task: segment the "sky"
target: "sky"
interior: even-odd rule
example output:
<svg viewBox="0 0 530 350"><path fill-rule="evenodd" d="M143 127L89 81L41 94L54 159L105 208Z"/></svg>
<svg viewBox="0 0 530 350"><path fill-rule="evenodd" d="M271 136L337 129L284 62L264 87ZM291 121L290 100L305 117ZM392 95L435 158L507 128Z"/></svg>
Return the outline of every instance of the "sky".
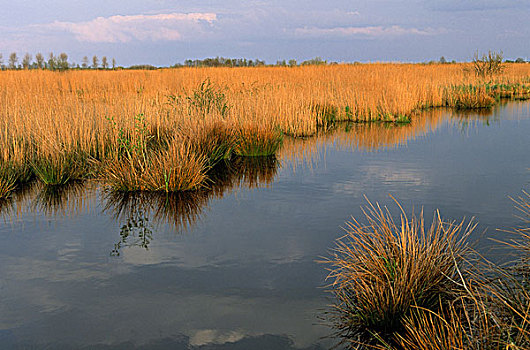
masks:
<svg viewBox="0 0 530 350"><path fill-rule="evenodd" d="M69 0L25 1L0 0L0 52L6 62L10 52L17 52L20 58L26 53L68 53L70 61L81 63L83 56L116 58L118 65L147 64L166 66L189 59L199 59L218 56L234 58L258 58L270 63L285 59L306 60L317 56L329 61L345 62L390 61L417 62L436 60L443 56L448 60L469 61L475 52L502 51L505 57L530 59L530 0L272 0L268 1L250 0Z"/></svg>

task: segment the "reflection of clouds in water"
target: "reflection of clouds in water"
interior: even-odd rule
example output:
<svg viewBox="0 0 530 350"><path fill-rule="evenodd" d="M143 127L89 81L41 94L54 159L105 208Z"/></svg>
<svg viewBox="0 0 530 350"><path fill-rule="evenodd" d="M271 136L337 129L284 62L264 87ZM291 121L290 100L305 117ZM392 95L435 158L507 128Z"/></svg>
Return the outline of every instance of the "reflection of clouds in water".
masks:
<svg viewBox="0 0 530 350"><path fill-rule="evenodd" d="M38 313L31 309L19 310L18 322L14 323L12 319L0 321L4 329L10 329L17 342L41 345L50 344L71 343L72 348L82 348L89 345L102 344L112 345L128 342L130 349L139 344L148 344L162 338L186 338L191 349L202 347L213 349L235 343L244 344L252 338L255 345L265 343L259 336L283 337L288 349L312 346L317 338L328 335L328 329L322 326L317 326L312 322L304 322L315 318L308 310L314 310L322 305L319 300L300 299L288 301L272 298L246 298L205 295L178 295L153 291L147 294L127 293L106 298L106 304L97 303L97 297L88 298L81 304L74 306L66 302L57 302L49 291L44 290L42 296L35 294L31 295L41 307ZM297 336L287 338L286 334L296 334ZM130 332L141 328L141 332ZM10 315L3 313L0 318Z"/></svg>
<svg viewBox="0 0 530 350"><path fill-rule="evenodd" d="M71 265L69 261L50 259L52 260L45 260L27 257L14 257L2 256L2 265L0 269L3 278L15 281L31 281L36 279L43 280L50 282L66 282L85 281L89 279L105 279L110 276L105 270L105 266L100 264L92 263L84 263Z"/></svg>
<svg viewBox="0 0 530 350"><path fill-rule="evenodd" d="M399 183L400 185L411 186L424 186L429 185L428 177L417 168L400 168L395 165L371 165L363 167L361 171L365 174L365 176L373 181L385 183Z"/></svg>
<svg viewBox="0 0 530 350"><path fill-rule="evenodd" d="M352 195L358 197L362 197L366 191L366 184L378 183L397 186L412 187L421 187L430 186L431 182L428 175L423 172L419 169L409 168L399 168L400 165L394 165L371 165L360 167L359 172L355 176L348 180L333 184L332 189L333 193L338 193Z"/></svg>
<svg viewBox="0 0 530 350"><path fill-rule="evenodd" d="M190 338L189 343L193 346L197 346L209 344L216 344L233 343L238 341L246 337L247 335L240 331L231 331L225 332L214 329L206 329L202 330L196 330Z"/></svg>
<svg viewBox="0 0 530 350"><path fill-rule="evenodd" d="M193 252L189 252L191 257L196 257L195 261L188 259L183 259L182 255L186 256L187 249L178 243L165 240L163 244L156 244L156 240L147 250L137 246L129 246L122 249L120 255L123 262L132 265L142 266L147 265L154 265L171 262L176 265L182 267L181 261L186 260L187 261L185 265L190 268L197 268L207 264L204 257L196 256ZM161 231L156 234L160 235Z"/></svg>

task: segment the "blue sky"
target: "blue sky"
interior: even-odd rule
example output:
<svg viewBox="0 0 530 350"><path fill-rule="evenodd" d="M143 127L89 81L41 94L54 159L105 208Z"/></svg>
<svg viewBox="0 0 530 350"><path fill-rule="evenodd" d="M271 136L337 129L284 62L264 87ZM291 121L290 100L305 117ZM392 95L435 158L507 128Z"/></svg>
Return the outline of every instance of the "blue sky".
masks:
<svg viewBox="0 0 530 350"><path fill-rule="evenodd" d="M17 52L20 58L24 53L68 53L71 61L81 62L83 56L105 55L123 65L146 63L157 65L170 65L188 58L202 58L215 56L257 58L272 62L277 60L294 58L300 61L317 56L333 61L423 61L434 60L444 56L450 60L469 60L475 51L502 50L507 58L530 58L530 0L330 0L326 1L300 0L243 1L235 0L139 0L117 1L108 0L76 1L68 0L28 1L0 1L0 49L5 61L10 52Z"/></svg>

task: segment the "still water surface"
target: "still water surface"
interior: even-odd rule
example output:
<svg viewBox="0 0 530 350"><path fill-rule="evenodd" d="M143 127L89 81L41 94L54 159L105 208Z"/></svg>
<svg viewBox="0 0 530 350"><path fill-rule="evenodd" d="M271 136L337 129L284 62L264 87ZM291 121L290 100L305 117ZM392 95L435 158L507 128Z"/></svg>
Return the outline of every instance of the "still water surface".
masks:
<svg viewBox="0 0 530 350"><path fill-rule="evenodd" d="M336 130L307 140L286 140L277 160L243 160L219 173L211 188L200 193L167 197L140 195L119 196L107 193L97 185L72 186L53 192L37 186L20 193L11 201L1 205L3 219L0 230L0 349L324 349L333 343L323 338L331 332L318 318L330 301L324 289L326 268L317 262L343 233L340 227L353 215L360 218L364 197L396 209L389 195L397 198L408 211L423 209L429 218L437 207L446 219L475 218L480 224L473 236L481 252L499 261L510 260L506 250L495 248L490 238L505 239L507 235L496 230L520 225L510 198L530 189L530 103L510 103L480 114L438 110L427 113L410 125L398 126L380 124L339 126Z"/></svg>

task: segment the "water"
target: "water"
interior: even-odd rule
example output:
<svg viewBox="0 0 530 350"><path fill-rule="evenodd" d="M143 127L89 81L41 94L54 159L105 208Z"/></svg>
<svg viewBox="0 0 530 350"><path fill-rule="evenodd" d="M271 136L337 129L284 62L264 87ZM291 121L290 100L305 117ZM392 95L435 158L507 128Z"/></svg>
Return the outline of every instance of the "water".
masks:
<svg viewBox="0 0 530 350"><path fill-rule="evenodd" d="M37 186L20 193L10 202L2 204L3 223L0 227L0 343L2 349L30 348L35 349L314 349L326 348L333 342L321 338L331 332L318 318L331 300L325 290L326 267L316 261L328 254L336 239L342 235L341 227L352 215L361 219L360 206L366 203L363 196L397 210L390 195L399 200L407 212L423 209L429 218L437 207L445 218L458 220L474 217L480 223L472 238L484 254L498 261L511 259L506 249L496 249L490 238L508 239L507 234L496 230L521 225L509 196L515 197L530 189L530 103L510 103L481 114L438 110L427 113L411 125L391 126L385 124L341 125L335 131L306 140L286 140L278 160L246 161L219 173L211 189L193 195L157 196L118 196L107 193L96 184L67 187L56 193Z"/></svg>

